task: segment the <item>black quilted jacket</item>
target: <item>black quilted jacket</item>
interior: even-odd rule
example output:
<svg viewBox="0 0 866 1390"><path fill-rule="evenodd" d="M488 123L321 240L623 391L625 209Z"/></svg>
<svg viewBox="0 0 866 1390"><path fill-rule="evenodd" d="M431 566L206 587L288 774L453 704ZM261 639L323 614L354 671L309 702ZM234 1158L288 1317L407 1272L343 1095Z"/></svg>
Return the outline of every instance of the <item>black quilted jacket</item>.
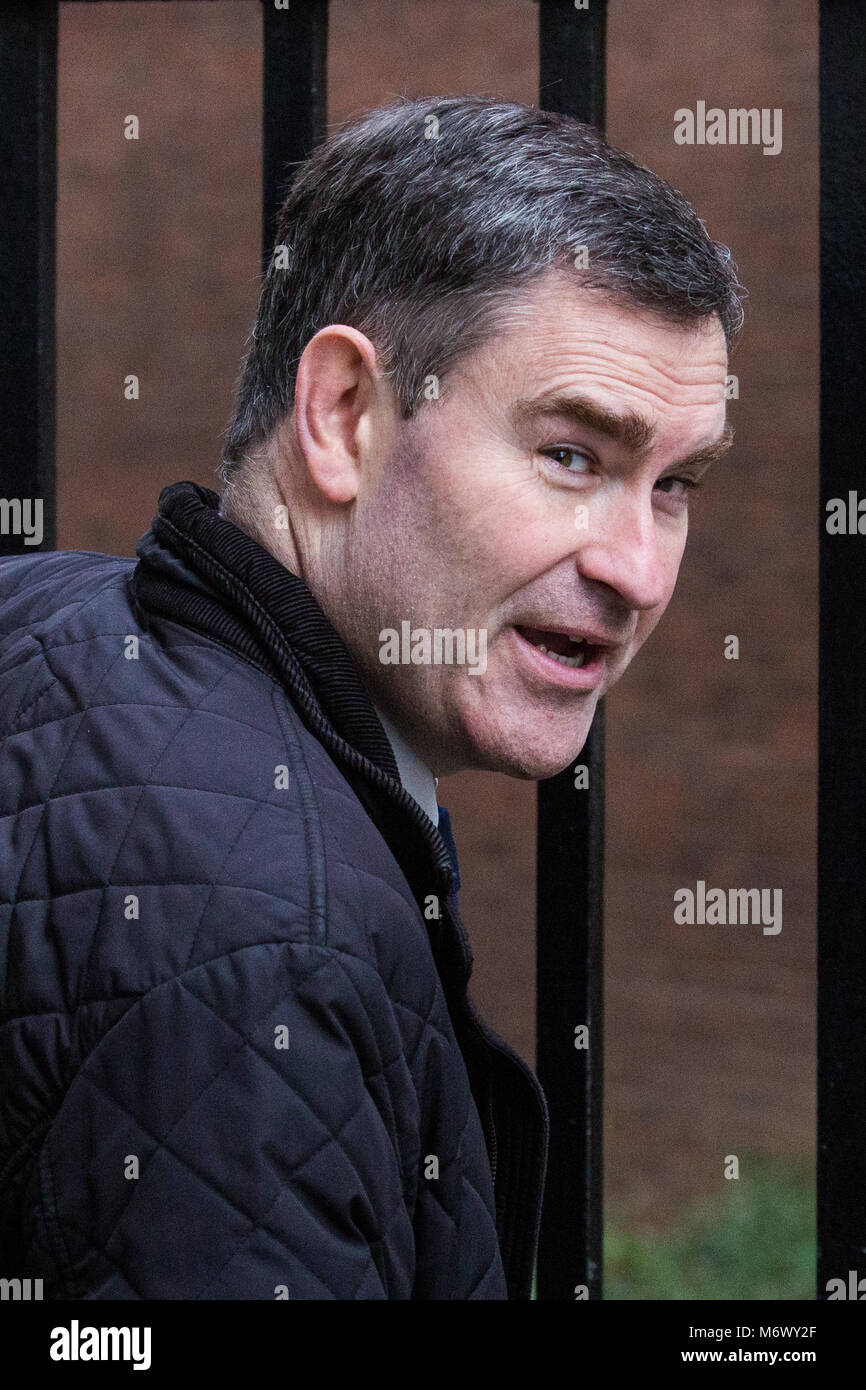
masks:
<svg viewBox="0 0 866 1390"><path fill-rule="evenodd" d="M393 753L349 655L306 586L218 512L218 495L190 482L163 489L158 513L134 560L80 552L37 554L0 562L0 1260L4 1277L42 1277L46 1297L97 1299L529 1299L549 1129L544 1096L531 1070L478 1016L466 991L473 958L456 910L452 860L442 836L400 784Z"/></svg>

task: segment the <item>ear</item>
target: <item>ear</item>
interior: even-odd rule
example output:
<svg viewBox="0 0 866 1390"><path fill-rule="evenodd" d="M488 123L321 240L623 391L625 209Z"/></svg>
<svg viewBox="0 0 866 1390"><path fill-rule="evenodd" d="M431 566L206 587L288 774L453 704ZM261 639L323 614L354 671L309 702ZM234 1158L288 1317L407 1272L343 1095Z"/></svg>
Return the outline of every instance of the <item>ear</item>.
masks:
<svg viewBox="0 0 866 1390"><path fill-rule="evenodd" d="M362 463L369 436L375 401L376 351L370 340L351 326L336 324L321 329L306 345L300 359L296 380L294 417L298 445L313 485L332 503L343 503L354 500L360 488Z"/></svg>

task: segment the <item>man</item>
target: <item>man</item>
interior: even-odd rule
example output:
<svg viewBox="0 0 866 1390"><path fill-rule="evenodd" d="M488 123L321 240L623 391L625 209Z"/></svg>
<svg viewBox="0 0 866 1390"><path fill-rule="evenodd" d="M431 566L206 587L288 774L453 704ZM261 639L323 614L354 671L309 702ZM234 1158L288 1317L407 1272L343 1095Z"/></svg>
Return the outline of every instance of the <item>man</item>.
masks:
<svg viewBox="0 0 866 1390"><path fill-rule="evenodd" d="M223 495L184 481L166 488L135 561L72 552L15 558L0 567L4 983L0 1227L8 1274L42 1278L50 1298L529 1299L549 1137L544 1096L530 1068L479 1018L467 989L473 957L456 908L457 856L434 790L437 776L470 766L535 779L561 771L582 749L598 699L622 673L669 603L686 539L688 492L729 443L724 404L727 351L742 322L734 267L679 194L582 125L532 108L469 97L398 102L347 125L302 166L283 208L223 465Z"/></svg>

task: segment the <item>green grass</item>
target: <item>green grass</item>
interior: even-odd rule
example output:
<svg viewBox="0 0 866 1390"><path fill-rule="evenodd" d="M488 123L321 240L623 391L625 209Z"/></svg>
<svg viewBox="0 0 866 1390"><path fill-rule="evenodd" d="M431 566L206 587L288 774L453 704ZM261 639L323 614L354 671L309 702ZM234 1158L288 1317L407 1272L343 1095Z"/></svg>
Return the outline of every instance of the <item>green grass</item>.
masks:
<svg viewBox="0 0 866 1390"><path fill-rule="evenodd" d="M617 1226L615 1215L606 1232L604 1246L604 1296L606 1300L712 1300L815 1299L815 1221L814 1168L802 1162L744 1155L740 1164L741 1178L727 1182L717 1198L693 1205L663 1233L642 1233Z"/></svg>
<svg viewBox="0 0 866 1390"><path fill-rule="evenodd" d="M740 1179L728 1181L716 1198L691 1205L662 1233L633 1230L617 1223L616 1213L609 1211L604 1243L604 1300L770 1300L813 1300L815 1296L815 1204L813 1167L805 1162L746 1154L741 1157ZM532 1298L536 1298L536 1283L533 1279Z"/></svg>

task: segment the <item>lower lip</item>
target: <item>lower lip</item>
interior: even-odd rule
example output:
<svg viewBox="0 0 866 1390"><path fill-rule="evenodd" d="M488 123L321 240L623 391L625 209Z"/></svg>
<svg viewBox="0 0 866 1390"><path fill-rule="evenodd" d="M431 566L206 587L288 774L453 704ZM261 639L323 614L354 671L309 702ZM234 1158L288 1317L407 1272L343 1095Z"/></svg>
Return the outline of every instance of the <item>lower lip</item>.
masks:
<svg viewBox="0 0 866 1390"><path fill-rule="evenodd" d="M522 637L515 627L511 627L512 632L521 655L525 661L529 663L532 670L543 677L548 683L573 690L590 691L596 689L601 682L605 671L606 657L605 649L596 648L593 658L580 667L566 667Z"/></svg>

